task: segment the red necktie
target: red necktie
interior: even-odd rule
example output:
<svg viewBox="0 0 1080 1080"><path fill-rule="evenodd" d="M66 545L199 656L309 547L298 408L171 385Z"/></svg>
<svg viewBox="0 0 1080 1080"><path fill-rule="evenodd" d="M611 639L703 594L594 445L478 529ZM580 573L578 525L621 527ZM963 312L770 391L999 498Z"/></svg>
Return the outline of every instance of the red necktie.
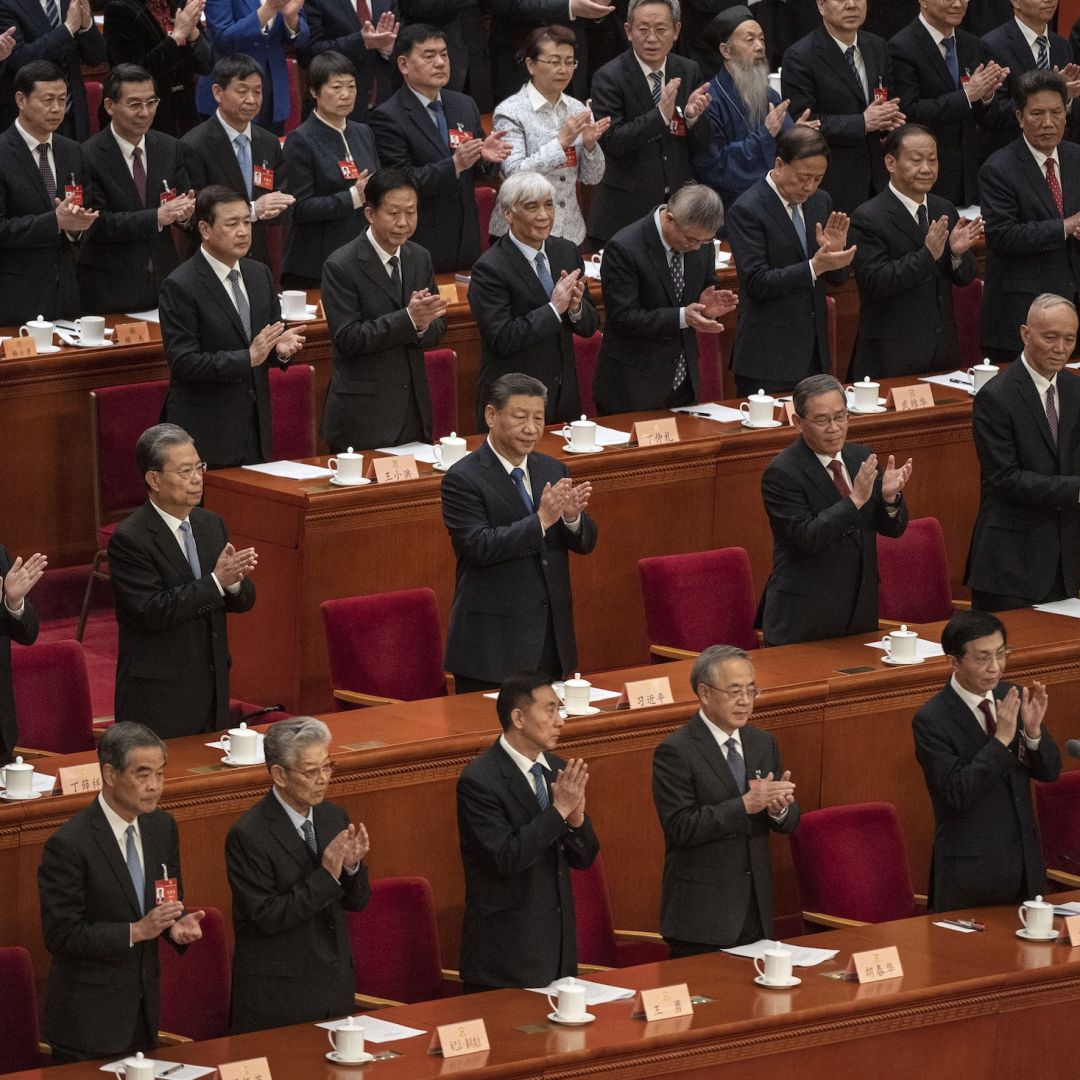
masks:
<svg viewBox="0 0 1080 1080"><path fill-rule="evenodd" d="M1055 165L1052 158L1047 158L1046 163L1046 180L1057 209L1060 216L1064 217L1063 196L1061 186L1056 174Z"/></svg>
<svg viewBox="0 0 1080 1080"><path fill-rule="evenodd" d="M369 22L373 22L371 8L366 0L356 0L356 9L358 20L361 26Z"/></svg>
<svg viewBox="0 0 1080 1080"><path fill-rule="evenodd" d="M133 179L141 204L146 206L146 183L147 181L145 169L142 160L142 151L140 147L134 147L132 153L132 173Z"/></svg>
<svg viewBox="0 0 1080 1080"><path fill-rule="evenodd" d="M986 698L979 702L979 708L984 717L987 734L989 738L994 738L996 734L996 721L991 704Z"/></svg>
<svg viewBox="0 0 1080 1080"><path fill-rule="evenodd" d="M851 494L851 490L844 476L842 463L834 459L828 463L828 469L832 472L835 485L842 498L848 498Z"/></svg>

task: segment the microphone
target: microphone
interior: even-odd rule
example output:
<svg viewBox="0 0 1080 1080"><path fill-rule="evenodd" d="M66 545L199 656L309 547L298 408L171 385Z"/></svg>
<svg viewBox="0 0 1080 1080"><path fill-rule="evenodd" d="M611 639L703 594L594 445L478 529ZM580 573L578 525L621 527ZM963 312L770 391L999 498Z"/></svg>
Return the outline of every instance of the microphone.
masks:
<svg viewBox="0 0 1080 1080"><path fill-rule="evenodd" d="M1065 748L1068 755L1074 758L1080 758L1080 740L1076 739L1066 741Z"/></svg>

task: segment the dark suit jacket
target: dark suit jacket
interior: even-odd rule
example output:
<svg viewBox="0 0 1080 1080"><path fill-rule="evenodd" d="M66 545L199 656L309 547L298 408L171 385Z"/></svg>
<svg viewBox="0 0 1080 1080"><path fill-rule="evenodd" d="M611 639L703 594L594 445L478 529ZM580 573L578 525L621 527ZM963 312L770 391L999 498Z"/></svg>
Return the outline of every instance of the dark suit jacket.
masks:
<svg viewBox="0 0 1080 1080"><path fill-rule="evenodd" d="M345 146L341 134L313 114L288 136L282 156L283 188L297 199L292 209L292 224L287 237L282 268L284 272L319 280L325 262L332 253L367 230L363 209L354 209L351 193L356 181L344 178L339 162L345 158ZM357 171L374 172L380 165L371 130L365 125L348 121L345 137Z"/></svg>
<svg viewBox="0 0 1080 1080"><path fill-rule="evenodd" d="M820 358L820 370L831 370L824 284L840 284L848 277L849 267L827 273L812 281L809 260L817 252L816 225L827 223L832 207L828 194L818 189L802 206L808 249L805 253L785 205L763 178L738 198L728 212L727 230L740 288L740 303L732 365L736 375L795 385L802 377L814 373L814 346Z"/></svg>
<svg viewBox="0 0 1080 1080"><path fill-rule="evenodd" d="M980 37L1014 19L1014 10L1009 0L983 0L976 4L969 4L961 25L967 31Z"/></svg>
<svg viewBox="0 0 1080 1080"><path fill-rule="evenodd" d="M226 728L229 721L229 665L225 612L247 612L255 602L255 585L246 577L238 594L221 594L211 573L229 537L223 519L208 510L194 507L189 517L203 575L196 581L182 549L155 508L148 501L118 526L109 543L108 553L119 631L115 705L116 721L133 720L143 723L165 739Z"/></svg>
<svg viewBox="0 0 1080 1080"><path fill-rule="evenodd" d="M239 464L244 457L253 416L258 421L260 461L272 458L271 413L268 365L283 365L272 351L267 361L255 368L250 365L249 341L230 293L200 252L174 270L160 287L159 314L165 355L170 371L170 383L163 418L179 425L192 435L197 450L212 468ZM238 263L249 301L252 337L268 325L281 320L280 303L268 269L262 262L243 258Z"/></svg>
<svg viewBox="0 0 1080 1080"><path fill-rule="evenodd" d="M768 645L780 645L875 631L878 617L877 534L898 538L904 531L909 517L905 502L891 518L882 499L880 472L871 498L860 508L840 495L830 474L800 435L769 464L761 480L762 495L773 536L773 566L759 606L758 619ZM842 450L843 463L852 480L872 450L859 444L847 443Z"/></svg>
<svg viewBox="0 0 1080 1080"><path fill-rule="evenodd" d="M1031 604L1045 599L1053 587L1058 567L1062 568L1067 595L1075 597L1080 589L1080 383L1065 372L1057 377L1058 445L1054 446L1040 396L1024 364L1019 359L976 394L973 406L973 434L980 465L980 505L973 533L964 584L984 592L1031 598Z"/></svg>
<svg viewBox="0 0 1080 1080"><path fill-rule="evenodd" d="M951 369L960 362L953 312L952 286L969 284L977 272L973 252L967 251L954 271L948 242L941 257L934 261L917 221L889 188L854 211L849 238L857 247L854 269L860 296L858 333L851 372L852 379L888 377ZM932 194L926 198L929 221L946 216L951 230L959 218L955 206Z"/></svg>
<svg viewBox="0 0 1080 1080"><path fill-rule="evenodd" d="M591 88L593 113L596 118L611 117L611 125L600 141L606 160L604 176L596 190L588 220L588 234L605 242L622 228L643 217L691 178L691 155L709 142L710 132L705 116L687 130L685 137L672 134L658 108L653 104L650 88L631 48L596 71ZM670 53L665 68L667 80L682 79L675 104L684 109L691 93L704 81L695 62Z"/></svg>
<svg viewBox="0 0 1080 1080"><path fill-rule="evenodd" d="M13 124L0 137L0 325L15 326L42 313L46 319L79 317L82 313L74 257L75 244L57 227L54 204L48 195L35 157ZM80 145L55 134L52 140L57 189L62 199L64 185L73 173L84 188L84 198L91 196Z"/></svg>
<svg viewBox="0 0 1080 1080"><path fill-rule="evenodd" d="M692 329L679 330L679 308L697 301L702 291L710 285L719 287L712 243L683 255L684 290L681 303L676 303L670 263L652 214L621 230L605 247L602 279L606 324L593 385L593 394L599 413L606 414L662 409L670 405L674 374L680 354L685 356L695 402L700 398L700 383L696 332Z"/></svg>
<svg viewBox="0 0 1080 1080"><path fill-rule="evenodd" d="M404 85L369 116L382 166L402 169L412 179L420 191L418 223L413 240L430 252L436 273L468 270L480 255L479 221L474 192L476 179L483 173L482 162L456 176L451 149L442 142L438 129L411 89ZM467 96L444 88L440 94L449 130L460 125L477 138L486 137L475 102Z"/></svg>
<svg viewBox="0 0 1080 1080"><path fill-rule="evenodd" d="M661 903L660 929L666 938L726 947L736 943L754 896L765 937L774 934L769 832L792 833L798 824L801 812L798 803L792 803L782 821L774 821L765 810L749 816L722 750L699 713L665 739L653 752L652 793L666 842ZM751 726L744 726L739 732L748 776L783 775L779 747L771 734Z"/></svg>
<svg viewBox="0 0 1080 1080"><path fill-rule="evenodd" d="M312 808L318 855L312 854L272 790L231 826L225 844L226 867L233 898L234 953L231 1030L238 1033L309 1021L320 1021L352 1014L355 985L354 967L347 929L346 912L363 910L371 894L367 868L362 864L354 875L343 872L339 883L321 864L323 850L350 822L344 809L326 800Z"/></svg>
<svg viewBox="0 0 1080 1080"><path fill-rule="evenodd" d="M130 171L110 125L84 143L83 154L91 187L91 205L103 213L81 244L78 266L82 307L90 312L148 310L157 306L161 283L179 264L171 228L158 229L157 216L164 185L182 195L190 189L182 145L172 137L151 129L145 138L146 204L141 202Z"/></svg>
<svg viewBox="0 0 1080 1080"><path fill-rule="evenodd" d="M97 798L64 824L45 843L37 875L43 939L52 959L45 994L42 1035L49 1044L92 1056L113 1056L127 1050L142 1006L151 1032L158 1028L159 943L156 939L129 945L130 924L143 918L125 859ZM148 911L154 906L154 885L163 863L177 880L180 900L184 897L176 823L163 809L138 816L145 880L144 910Z"/></svg>
<svg viewBox="0 0 1080 1080"><path fill-rule="evenodd" d="M405 423L413 396L427 432L431 425L431 408L423 352L437 345L445 331L446 319L435 319L419 337L401 297L396 296L390 279L365 233L331 255L323 269L322 300L332 340L332 373L322 420L322 436L334 450L369 449L393 444ZM414 242L406 242L399 250L403 297L423 289L436 290L429 253Z"/></svg>
<svg viewBox="0 0 1080 1080"><path fill-rule="evenodd" d="M600 847L588 816L579 829L570 828L552 804L541 811L534 789L499 741L463 768L457 783L457 815L466 892L460 958L462 981L492 987L543 987L556 978L577 974L575 910L569 868L586 869L591 865ZM546 752L548 787L566 763L556 755Z"/></svg>
<svg viewBox="0 0 1080 1080"><path fill-rule="evenodd" d="M928 906L936 912L1029 899L1046 891L1045 871L1031 799L1031 780L1055 781L1061 769L1060 751L1044 726L1037 751L1024 747L1024 762L1016 754L1023 740L1021 723L1010 747L988 737L969 708L952 687L951 680L914 716L913 729L916 755L923 770L934 811L935 829ZM1011 685L1002 681L994 690L996 700L1004 697Z"/></svg>
<svg viewBox="0 0 1080 1080"><path fill-rule="evenodd" d="M922 23L917 18L888 41L893 70L893 96L900 97L900 107L908 121L924 125L936 136L938 145L939 175L933 191L957 206L979 204L978 177L978 126L985 116L986 107L980 103L969 104L964 90L954 85L941 51ZM959 29L955 31L959 71L962 79L966 70L973 71L986 59L978 37Z"/></svg>
<svg viewBox="0 0 1080 1080"><path fill-rule="evenodd" d="M828 169L820 186L832 197L833 209L849 213L887 185L880 132L866 132L863 113L868 103L863 87L853 76L844 55L825 28L821 26L789 48L782 59L782 96L790 100L790 115L797 117L809 108L812 119L821 120L821 133L828 140L831 153ZM856 43L863 59L870 95L879 84L891 91L892 73L886 43L875 35L860 29Z"/></svg>
<svg viewBox="0 0 1080 1080"><path fill-rule="evenodd" d="M1075 238L1068 238L1044 175L1022 136L987 160L979 174L985 230L987 265L982 309L981 338L984 347L1020 351L1019 326L1025 322L1030 303L1039 294L1051 291L1076 302L1080 283L1080 245ZM1066 218L1080 210L1080 148L1067 140L1058 145L1060 181Z"/></svg>
<svg viewBox="0 0 1080 1080"><path fill-rule="evenodd" d="M522 372L539 379L548 388L546 420L551 422L576 420L582 412L575 362L573 336L589 337L599 328L599 318L586 285L581 314L575 324L567 313L557 318L535 271L508 235L501 236L479 259L473 269L468 298L481 338L481 360L476 393L478 431L487 430L483 415L489 385L505 373ZM544 248L553 281L558 282L561 271L585 270L577 245L560 237L548 236Z"/></svg>
<svg viewBox="0 0 1080 1080"><path fill-rule="evenodd" d="M22 617L18 619L11 616L3 604L3 596L0 595L0 764L8 762L18 741L18 732L12 682L10 644L12 640L28 647L36 640L39 628L38 614L27 596ZM0 544L0 594L4 593L2 583L10 569L12 561L6 549Z"/></svg>
<svg viewBox="0 0 1080 1080"><path fill-rule="evenodd" d="M422 23L438 27L445 35L450 61L450 74L449 89L468 93L476 102L482 113L490 113L496 100L493 95L487 28L484 23L486 0L482 6L475 0L399 0L403 24Z"/></svg>
<svg viewBox="0 0 1080 1080"><path fill-rule="evenodd" d="M577 661L568 553L589 554L597 542L597 525L586 512L576 534L560 522L543 534L537 514L527 512L514 483L486 441L444 474L441 492L443 517L457 558L456 589L450 613L446 649L446 666L451 672L497 684L514 672L534 670L541 657L549 617L552 623L563 672L572 671ZM533 504L538 505L545 483L556 484L569 470L553 458L533 451L527 460Z"/></svg>

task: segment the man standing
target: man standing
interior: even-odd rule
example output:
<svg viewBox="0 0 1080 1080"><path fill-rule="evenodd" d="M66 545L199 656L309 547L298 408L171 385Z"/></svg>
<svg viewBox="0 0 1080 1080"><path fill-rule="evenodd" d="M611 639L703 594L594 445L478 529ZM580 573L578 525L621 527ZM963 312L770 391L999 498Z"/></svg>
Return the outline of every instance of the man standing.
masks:
<svg viewBox="0 0 1080 1080"><path fill-rule="evenodd" d="M690 182L674 193L668 203L618 233L604 250L602 286L607 320L593 385L593 395L600 414L666 409L696 402L700 396L697 333L720 334L724 329L718 318L734 309L738 300L733 292L720 289L715 270L713 239L724 219L720 197L708 187Z"/></svg>
<svg viewBox="0 0 1080 1080"><path fill-rule="evenodd" d="M447 305L438 292L429 252L409 239L416 230L418 193L407 175L397 169L379 169L368 180L364 194L368 231L332 254L323 267L322 297L333 346L333 370L324 410L321 433L333 450L366 449L431 439L431 404L424 362L424 349L435 348L445 331Z"/></svg>
<svg viewBox="0 0 1080 1080"><path fill-rule="evenodd" d="M569 869L588 869L600 847L584 807L589 768L582 759L564 760L554 754L563 724L558 699L546 674L531 672L511 675L503 681L496 705L503 733L491 747L462 770L457 783L457 814L466 891L460 961L465 993L508 987L541 987L577 972L575 909Z"/></svg>
<svg viewBox="0 0 1080 1080"><path fill-rule="evenodd" d="M546 387L531 376L516 373L500 376L489 388L485 416L489 431L484 443L445 473L441 490L443 517L457 558L456 589L450 613L445 665L455 676L458 693L491 689L515 671L539 670L555 681L574 669L577 662L568 553L589 554L597 543L597 525L585 511L593 488L589 481L573 485L565 465L534 450L544 430Z"/></svg>
<svg viewBox="0 0 1080 1080"><path fill-rule="evenodd" d="M44 1002L43 1035L51 1047L54 1065L144 1052L149 1058L157 1045L158 1015L159 936L180 950L201 938L202 911L185 912L177 826L171 815L157 808L163 792L167 747L157 735L139 723L117 722L103 732L97 748L103 787L91 804L67 821L46 841L37 873L42 932L51 960ZM165 885L172 898L156 901L158 884Z"/></svg>
<svg viewBox="0 0 1080 1080"><path fill-rule="evenodd" d="M907 526L908 511L901 494L913 471L910 458L898 469L891 454L879 475L877 456L867 447L846 442L848 415L843 385L827 374L805 379L795 387L793 422L800 436L771 462L762 476L761 489L773 536L773 565L757 614L767 645L779 645L876 631L878 612L877 534L898 538Z"/></svg>
<svg viewBox="0 0 1080 1080"><path fill-rule="evenodd" d="M1016 904L1046 891L1046 877L1031 798L1031 779L1052 783L1061 770L1060 752L1051 735L1042 726L1048 703L1047 689L1040 681L1023 688L1001 681L1009 651L1004 624L990 613L973 611L955 613L942 632L941 643L952 671L950 681L914 715L913 727L916 755L923 770L934 811L935 827L928 907L937 912L994 904Z"/></svg>
<svg viewBox="0 0 1080 1080"><path fill-rule="evenodd" d="M205 463L200 460L189 434L172 424L159 424L142 433L136 448L136 460L149 492L148 501L118 526L109 543L108 555L119 629L115 713L118 722L137 717L164 739L228 727L230 658L227 645L226 612L245 612L254 605L255 589L248 576L258 562L254 549L236 550L228 540L225 524L218 515L201 507Z"/></svg>
<svg viewBox="0 0 1080 1080"><path fill-rule="evenodd" d="M699 700L699 711L657 747L653 759L653 797L666 843L661 903L661 931L674 959L746 944L774 936L769 832L789 834L795 830L801 813L789 771L784 771L774 736L748 724L758 692L753 666L744 650L716 644L701 652L693 666L689 681Z"/></svg>
<svg viewBox="0 0 1080 1080"><path fill-rule="evenodd" d="M18 743L18 730L12 686L10 641L29 646L36 640L39 628L37 612L27 598L27 594L40 579L48 565L46 555L37 553L25 560L20 556L12 561L6 548L0 545L0 581L2 585L2 605L0 609L0 766L11 762L14 749Z"/></svg>
<svg viewBox="0 0 1080 1080"><path fill-rule="evenodd" d="M324 723L311 717L299 717L271 725L265 736L265 757L272 784L271 791L233 824L226 838L226 866L233 897L233 922L236 942L233 966L231 1031L238 1033L350 1015L354 1009L355 975L346 922L346 911L360 911L370 899L368 872L362 861L370 846L364 824L353 825L343 808L325 799L335 763L329 757L331 733Z"/></svg>
<svg viewBox="0 0 1080 1080"><path fill-rule="evenodd" d="M577 420L582 410L574 352L573 336L590 337L599 327L599 317L589 294L582 257L572 241L550 235L555 219L555 191L549 180L537 172L515 172L500 187L495 213L504 216L509 229L474 265L468 298L481 338L481 361L477 389L478 430L485 430L485 409L490 383L509 372L524 372L548 387L546 422Z"/></svg>
<svg viewBox="0 0 1080 1080"><path fill-rule="evenodd" d="M1076 345L1078 319L1073 303L1059 296L1044 293L1033 301L1020 332L1024 347L1019 359L977 393L973 406L973 434L980 465L980 502L968 557L965 584L971 587L974 608L989 611L1008 610L1077 596L1080 586L1080 385L1069 375L1058 378Z"/></svg>
<svg viewBox="0 0 1080 1080"><path fill-rule="evenodd" d="M952 286L969 284L977 272L971 247L981 234L981 219L959 218L955 206L930 193L938 174L937 144L932 134L920 125L907 124L890 133L885 142L885 165L891 178L888 189L862 205L851 217L851 238L856 250L854 269L860 297L858 335L853 358L852 379L874 379L952 369L960 363L953 311Z"/></svg>

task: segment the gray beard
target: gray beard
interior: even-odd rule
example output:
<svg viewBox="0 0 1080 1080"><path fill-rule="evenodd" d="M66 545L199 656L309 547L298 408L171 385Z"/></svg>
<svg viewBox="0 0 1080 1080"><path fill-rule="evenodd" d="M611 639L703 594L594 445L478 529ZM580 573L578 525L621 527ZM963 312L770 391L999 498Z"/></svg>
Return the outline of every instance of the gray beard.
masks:
<svg viewBox="0 0 1080 1080"><path fill-rule="evenodd" d="M768 70L766 64L752 63L746 66L736 63L729 68L736 91L744 103L746 119L749 127L754 128L761 124L768 111L769 104L768 99Z"/></svg>

